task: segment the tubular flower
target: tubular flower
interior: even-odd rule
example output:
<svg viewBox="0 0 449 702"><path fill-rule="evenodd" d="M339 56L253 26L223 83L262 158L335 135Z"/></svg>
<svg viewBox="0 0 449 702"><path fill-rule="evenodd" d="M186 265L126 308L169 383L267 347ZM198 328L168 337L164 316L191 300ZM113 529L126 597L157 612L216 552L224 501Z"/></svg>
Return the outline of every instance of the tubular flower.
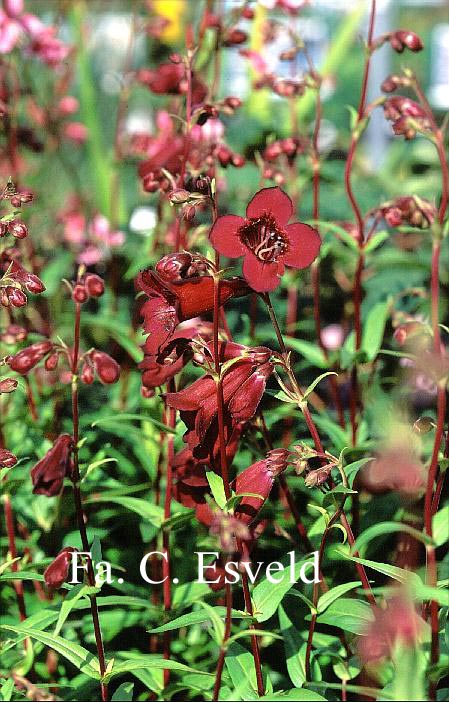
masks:
<svg viewBox="0 0 449 702"><path fill-rule="evenodd" d="M193 337L204 330L199 322L186 322L212 310L214 302L214 278L206 274L208 263L204 258L184 252L168 255L160 260L154 271L148 269L140 273L135 286L150 298L144 303L141 309L144 331L149 335L143 347L145 355L140 367L143 372L143 385L147 388L153 388L162 384L179 372L192 355L189 344ZM221 281L219 291L221 306L230 299L247 294L250 290L242 278L232 278Z"/></svg>
<svg viewBox="0 0 449 702"><path fill-rule="evenodd" d="M264 347L249 348L230 342L220 344L220 352L223 362L236 358L224 376L222 384L227 440L231 441L234 432L240 423L248 421L254 416L263 394L267 380L273 370L273 365L270 361L271 351ZM179 410L188 430L183 437L196 458L202 458L208 455L214 455L218 433L216 380L207 372L203 377L179 392L166 394L167 405ZM208 343L207 347L212 354L212 346Z"/></svg>
<svg viewBox="0 0 449 702"><path fill-rule="evenodd" d="M253 464L236 477L234 490L237 495L244 493L254 493L261 496L259 497L243 496L235 510L235 516L249 526L257 516L269 495L273 485L275 477L285 470L287 466L287 462L290 452L286 449L275 449L268 452L266 458Z"/></svg>
<svg viewBox="0 0 449 702"><path fill-rule="evenodd" d="M44 572L44 581L48 588L55 589L59 589L63 583L67 581L68 575L73 553L77 551L77 549L70 547L64 547Z"/></svg>
<svg viewBox="0 0 449 702"><path fill-rule="evenodd" d="M318 232L310 226L299 222L287 224L293 213L293 204L288 195L278 187L261 189L252 199L246 208L246 218L230 215L219 217L211 229L210 236L211 243L220 254L233 258L243 257L243 274L249 285L257 292L266 292L277 288L286 265L298 269L304 268L310 265L319 253L321 242Z"/></svg>
<svg viewBox="0 0 449 702"><path fill-rule="evenodd" d="M31 471L31 475L33 486L33 493L49 496L59 495L62 489L64 477L69 476L71 472L71 460L70 455L73 442L71 435L63 434L56 439L53 446L39 462L35 465Z"/></svg>

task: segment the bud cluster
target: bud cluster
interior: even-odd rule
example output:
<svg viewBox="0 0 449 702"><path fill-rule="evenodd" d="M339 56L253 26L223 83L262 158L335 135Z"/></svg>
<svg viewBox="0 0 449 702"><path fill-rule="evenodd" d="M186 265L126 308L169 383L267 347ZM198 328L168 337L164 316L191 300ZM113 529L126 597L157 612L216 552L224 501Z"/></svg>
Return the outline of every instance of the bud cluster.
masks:
<svg viewBox="0 0 449 702"><path fill-rule="evenodd" d="M412 139L416 136L417 132L429 132L432 128L432 124L424 108L416 102L405 96L394 96L387 99L383 106L385 118L392 123L393 132L397 135L402 135L408 140Z"/></svg>
<svg viewBox="0 0 449 702"><path fill-rule="evenodd" d="M104 291L104 282L100 276L92 273L86 273L78 279L73 287L72 293L72 297L75 302L82 304L88 301L89 297L97 298L103 295Z"/></svg>

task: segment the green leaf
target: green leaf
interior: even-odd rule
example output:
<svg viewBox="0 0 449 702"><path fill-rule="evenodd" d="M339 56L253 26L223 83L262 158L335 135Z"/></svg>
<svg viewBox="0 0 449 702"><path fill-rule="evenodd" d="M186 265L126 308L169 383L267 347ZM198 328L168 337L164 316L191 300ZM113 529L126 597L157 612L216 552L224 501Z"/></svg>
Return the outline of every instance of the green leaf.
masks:
<svg viewBox="0 0 449 702"><path fill-rule="evenodd" d="M432 521L432 530L435 546L438 547L448 542L449 538L449 504L446 505L435 514Z"/></svg>
<svg viewBox="0 0 449 702"><path fill-rule="evenodd" d="M326 698L314 691L301 688L294 688L287 691L282 691L266 695L259 699L268 701L283 700L287 700L299 702L318 702L322 701L326 702Z"/></svg>
<svg viewBox="0 0 449 702"><path fill-rule="evenodd" d="M220 509L224 510L226 503L226 496L222 477L213 471L210 470L206 472L206 477L208 481L213 496Z"/></svg>
<svg viewBox="0 0 449 702"><path fill-rule="evenodd" d="M370 239L364 248L365 253L370 253L376 249L390 237L390 232L384 230L378 232L373 236Z"/></svg>
<svg viewBox="0 0 449 702"><path fill-rule="evenodd" d="M111 495L107 492L86 499L85 503L96 503L100 502L117 504L129 510L134 512L144 519L148 520L157 527L161 527L164 517L164 511L160 506L152 504L148 501L144 499L131 497Z"/></svg>
<svg viewBox="0 0 449 702"><path fill-rule="evenodd" d="M120 685L112 696L111 698L111 702L131 702L133 698L134 683L126 682Z"/></svg>
<svg viewBox="0 0 449 702"><path fill-rule="evenodd" d="M392 522L381 522L371 526L358 536L352 548L352 552L360 551L361 549L373 539L379 536L383 536L390 533L404 532L412 536L417 540L425 544L432 544L433 540L423 532L419 531L404 523Z"/></svg>
<svg viewBox="0 0 449 702"><path fill-rule="evenodd" d="M234 686L233 695L232 700L252 700L258 698L257 691L257 684L255 672L253 656L250 652L238 643L234 642L229 648L225 660L225 664Z"/></svg>
<svg viewBox="0 0 449 702"><path fill-rule="evenodd" d="M323 498L323 506L327 506L329 504L334 504L334 498L337 498L338 502L341 502L341 498L350 495L357 494L357 491L348 488L343 485L339 484L326 493Z"/></svg>
<svg viewBox="0 0 449 702"><path fill-rule="evenodd" d="M307 645L303 640L301 634L296 628L288 615L282 605L279 605L278 611L280 627L283 635L287 669L291 682L299 689L306 680L305 657ZM312 669L314 679L321 679L320 670L312 656Z"/></svg>
<svg viewBox="0 0 449 702"><path fill-rule="evenodd" d="M195 624L199 624L211 620L211 612L199 610L186 614L180 616L165 624L150 630L150 633L161 633L167 631L175 630L187 626L191 626ZM252 617L245 612L238 610L232 610L232 618L252 620ZM226 608L222 606L212 607L216 615L223 619L226 614ZM199 603L203 605L205 603Z"/></svg>
<svg viewBox="0 0 449 702"><path fill-rule="evenodd" d="M371 361L375 359L381 347L386 323L388 315L389 303L387 300L376 304L370 311L363 326L361 349L365 354L367 359Z"/></svg>
<svg viewBox="0 0 449 702"><path fill-rule="evenodd" d="M280 582L274 583L265 578L254 588L252 595L255 617L258 622L263 622L269 619L276 611L285 594L290 590L297 581L301 568L308 559L303 559L295 563L293 569L289 564L283 572L278 572L274 575Z"/></svg>
<svg viewBox="0 0 449 702"><path fill-rule="evenodd" d="M86 594L87 587L82 584L75 585L65 598L61 604L58 619L53 634L55 636L59 634L63 625L67 619L70 613L75 606L78 600Z"/></svg>
<svg viewBox="0 0 449 702"><path fill-rule="evenodd" d="M346 598L339 598L328 606L325 611L320 614L317 621L323 624L327 624L355 634L362 634L370 623L375 619L370 605L363 601ZM308 614L307 618L311 617Z"/></svg>
<svg viewBox="0 0 449 702"><path fill-rule="evenodd" d="M321 368L327 368L329 364L324 353L319 346L314 343L300 339L289 337L285 338L285 343L296 351L312 365Z"/></svg>
<svg viewBox="0 0 449 702"><path fill-rule="evenodd" d="M42 631L30 627L24 626L1 625L1 628L15 633L21 635L23 634L38 641L48 647L53 649L65 658L83 673L94 679L99 680L100 676L99 664L98 660L84 648L75 642L69 642L59 636L54 636Z"/></svg>
<svg viewBox="0 0 449 702"><path fill-rule="evenodd" d="M376 571L401 582L403 584L414 585L415 587L420 583L422 586L422 581L416 573L394 566L349 555L349 554L342 551L342 555L352 561L357 562Z"/></svg>
<svg viewBox="0 0 449 702"><path fill-rule="evenodd" d="M104 417L95 420L91 425L93 427L109 422L123 422L127 420L138 420L144 422L149 422L166 433L176 434L176 430L169 427L162 422L146 414L141 414L123 413Z"/></svg>
<svg viewBox="0 0 449 702"><path fill-rule="evenodd" d="M322 613L335 601L348 592L360 586L360 581L353 581L351 582L342 584L334 587L329 590L321 595L318 601L317 608L318 613Z"/></svg>
<svg viewBox="0 0 449 702"><path fill-rule="evenodd" d="M147 669L151 670L155 669L170 670L181 672L192 672L197 674L211 676L211 674L206 672L195 669L173 660L169 660L157 655L147 654L149 655L143 655L138 658L113 664L112 670L103 677L103 682L108 683L114 677L118 675L130 673L139 669Z"/></svg>
<svg viewBox="0 0 449 702"><path fill-rule="evenodd" d="M305 401L308 397L313 391L318 384L326 377L331 375L338 376L338 373L329 371L322 374L315 379L307 388L303 394L303 398Z"/></svg>

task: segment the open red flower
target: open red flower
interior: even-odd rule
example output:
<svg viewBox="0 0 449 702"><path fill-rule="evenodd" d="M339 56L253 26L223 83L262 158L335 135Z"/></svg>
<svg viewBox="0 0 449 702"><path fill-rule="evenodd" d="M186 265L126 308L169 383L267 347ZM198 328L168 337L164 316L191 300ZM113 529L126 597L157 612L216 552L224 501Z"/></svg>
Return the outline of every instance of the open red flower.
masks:
<svg viewBox="0 0 449 702"><path fill-rule="evenodd" d="M220 216L213 226L209 236L214 247L220 254L233 258L243 257L243 275L251 287L258 292L267 292L277 288L286 265L300 270L310 265L319 253L321 242L320 236L314 228L299 222L287 224L293 213L293 204L288 195L278 187L264 188L256 193L248 205L245 218L233 215Z"/></svg>

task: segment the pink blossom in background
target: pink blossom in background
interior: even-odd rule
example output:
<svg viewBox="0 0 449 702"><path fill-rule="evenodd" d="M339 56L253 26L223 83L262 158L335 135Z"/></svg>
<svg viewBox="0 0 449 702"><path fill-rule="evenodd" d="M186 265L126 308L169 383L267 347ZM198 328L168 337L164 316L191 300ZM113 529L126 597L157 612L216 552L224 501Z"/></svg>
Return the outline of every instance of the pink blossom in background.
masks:
<svg viewBox="0 0 449 702"><path fill-rule="evenodd" d="M325 348L330 351L338 350L342 345L345 338L345 334L342 326L338 324L331 324L326 326L322 329L321 336L322 342Z"/></svg>

